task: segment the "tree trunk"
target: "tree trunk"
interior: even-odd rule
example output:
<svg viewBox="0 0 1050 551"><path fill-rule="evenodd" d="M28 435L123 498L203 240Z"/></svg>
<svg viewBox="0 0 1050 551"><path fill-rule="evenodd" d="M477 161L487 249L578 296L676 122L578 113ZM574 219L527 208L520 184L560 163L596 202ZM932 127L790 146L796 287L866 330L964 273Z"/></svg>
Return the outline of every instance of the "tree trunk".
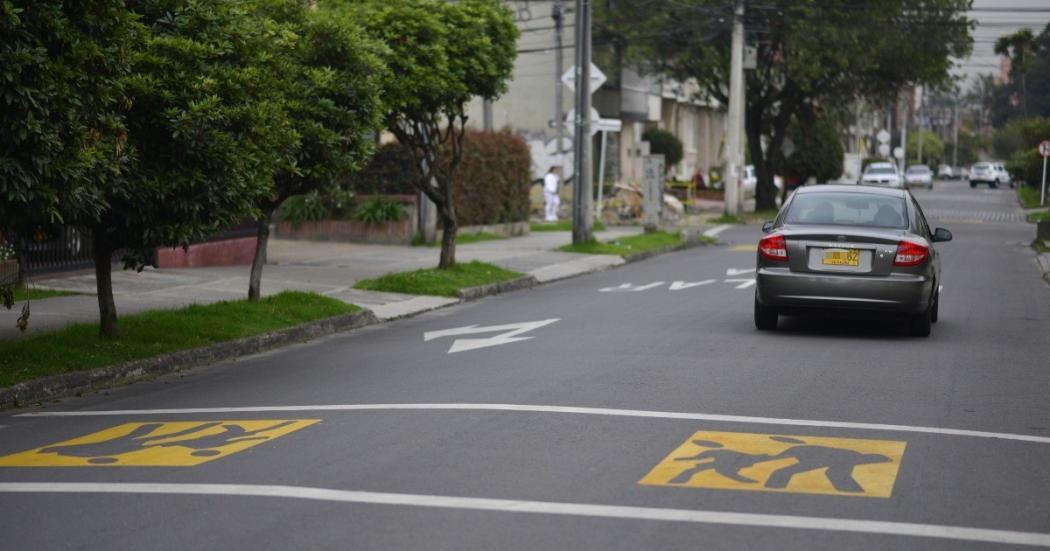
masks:
<svg viewBox="0 0 1050 551"><path fill-rule="evenodd" d="M752 163L755 167L757 181L755 191L756 211L761 210L776 209L776 204L775 198L776 192L773 182L773 176L761 145L761 118L749 112L746 127L747 143Z"/></svg>
<svg viewBox="0 0 1050 551"><path fill-rule="evenodd" d="M93 251L97 289L97 295L100 315L99 334L100 338L115 339L121 336L117 323L117 315L112 288L112 258L113 250L112 246L105 237L103 229L95 228L93 232Z"/></svg>
<svg viewBox="0 0 1050 551"><path fill-rule="evenodd" d="M272 210L267 208L261 216L256 220L257 228L257 244L250 275L248 299L252 301L258 301L261 295L261 279L263 268L267 259L267 248L270 229L270 224L272 217Z"/></svg>
<svg viewBox="0 0 1050 551"><path fill-rule="evenodd" d="M438 269L445 269L453 267L456 262L455 258L456 238L458 227L452 205L450 204L446 206L439 206L439 211L441 218L443 229L440 258Z"/></svg>

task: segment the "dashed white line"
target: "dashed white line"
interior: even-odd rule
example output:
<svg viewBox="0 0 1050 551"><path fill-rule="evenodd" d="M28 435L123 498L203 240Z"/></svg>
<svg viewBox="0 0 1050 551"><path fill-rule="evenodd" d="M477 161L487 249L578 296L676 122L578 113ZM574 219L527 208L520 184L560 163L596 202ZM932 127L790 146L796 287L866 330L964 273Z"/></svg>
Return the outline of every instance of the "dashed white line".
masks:
<svg viewBox="0 0 1050 551"><path fill-rule="evenodd" d="M724 225L719 225L705 231L703 232L703 236L714 237L733 226L729 224L722 224Z"/></svg>
<svg viewBox="0 0 1050 551"><path fill-rule="evenodd" d="M83 411L45 411L21 413L14 417L70 417L158 415L319 411L376 411L399 410L448 411L499 411L591 415L704 421L734 423L818 427L919 433L997 439L1050 444L1050 437L1030 435L920 426L816 420L679 412L539 405L470 403L397 403L391 404L352 404L187 408Z"/></svg>
<svg viewBox="0 0 1050 551"><path fill-rule="evenodd" d="M649 507L601 505L565 502L516 500L413 494L354 491L278 485L134 483L0 483L0 493L79 493L189 495L286 498L333 502L534 514L658 521L875 534L1050 547L1050 534L944 525L802 516L746 513Z"/></svg>

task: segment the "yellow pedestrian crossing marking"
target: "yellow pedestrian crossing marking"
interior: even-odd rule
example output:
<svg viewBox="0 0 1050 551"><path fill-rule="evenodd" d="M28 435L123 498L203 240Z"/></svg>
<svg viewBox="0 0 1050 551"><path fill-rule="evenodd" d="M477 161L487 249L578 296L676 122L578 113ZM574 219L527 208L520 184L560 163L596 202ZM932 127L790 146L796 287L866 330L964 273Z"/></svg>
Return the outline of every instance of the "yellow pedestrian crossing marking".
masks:
<svg viewBox="0 0 1050 551"><path fill-rule="evenodd" d="M756 252L758 245L756 244L741 244L739 245L734 245L730 250L737 252Z"/></svg>
<svg viewBox="0 0 1050 551"><path fill-rule="evenodd" d="M696 433L664 459L638 482L643 485L861 496L890 498L907 442L880 440L701 431Z"/></svg>
<svg viewBox="0 0 1050 551"><path fill-rule="evenodd" d="M80 437L35 449L0 457L0 467L78 467L101 466L194 466L238 452L317 423L320 419L301 419L297 420L254 420L127 423Z"/></svg>

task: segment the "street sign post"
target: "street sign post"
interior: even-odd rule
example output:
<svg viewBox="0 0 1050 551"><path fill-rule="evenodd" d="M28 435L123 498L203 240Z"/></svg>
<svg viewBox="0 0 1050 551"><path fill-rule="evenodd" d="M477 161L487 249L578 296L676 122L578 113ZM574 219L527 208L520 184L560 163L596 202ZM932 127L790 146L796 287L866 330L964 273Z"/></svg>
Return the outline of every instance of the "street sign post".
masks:
<svg viewBox="0 0 1050 551"><path fill-rule="evenodd" d="M1047 176L1047 159L1050 158L1050 140L1045 140L1039 144L1039 151L1043 158L1043 165L1041 189L1041 197L1040 204L1041 206L1045 205L1046 184Z"/></svg>

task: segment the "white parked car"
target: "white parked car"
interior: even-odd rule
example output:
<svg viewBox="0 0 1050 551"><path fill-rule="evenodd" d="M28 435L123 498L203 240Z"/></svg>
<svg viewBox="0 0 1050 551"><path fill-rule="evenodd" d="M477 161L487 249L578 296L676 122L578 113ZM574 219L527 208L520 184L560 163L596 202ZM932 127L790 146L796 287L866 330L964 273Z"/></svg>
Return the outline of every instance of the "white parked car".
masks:
<svg viewBox="0 0 1050 551"><path fill-rule="evenodd" d="M996 162L980 162L972 165L969 175L969 183L971 188L975 188L979 184L986 184L992 188L996 188L1000 185L1009 184L1011 188L1015 186L1002 163Z"/></svg>
<svg viewBox="0 0 1050 551"><path fill-rule="evenodd" d="M861 185L875 185L893 188L902 188L902 181L896 166L892 163L888 162L875 162L870 164L865 168L860 181Z"/></svg>
<svg viewBox="0 0 1050 551"><path fill-rule="evenodd" d="M743 188L746 191L752 192L753 194L757 186L757 176L754 165L746 165L744 169ZM774 176L774 185L779 190L783 190L783 179L779 176Z"/></svg>
<svg viewBox="0 0 1050 551"><path fill-rule="evenodd" d="M938 169L938 178L944 180L950 180L955 179L956 175L955 172L951 166L946 164L941 164Z"/></svg>
<svg viewBox="0 0 1050 551"><path fill-rule="evenodd" d="M929 167L925 165L914 165L908 167L905 172L904 179L906 186L920 186L929 189L933 189L933 174Z"/></svg>

